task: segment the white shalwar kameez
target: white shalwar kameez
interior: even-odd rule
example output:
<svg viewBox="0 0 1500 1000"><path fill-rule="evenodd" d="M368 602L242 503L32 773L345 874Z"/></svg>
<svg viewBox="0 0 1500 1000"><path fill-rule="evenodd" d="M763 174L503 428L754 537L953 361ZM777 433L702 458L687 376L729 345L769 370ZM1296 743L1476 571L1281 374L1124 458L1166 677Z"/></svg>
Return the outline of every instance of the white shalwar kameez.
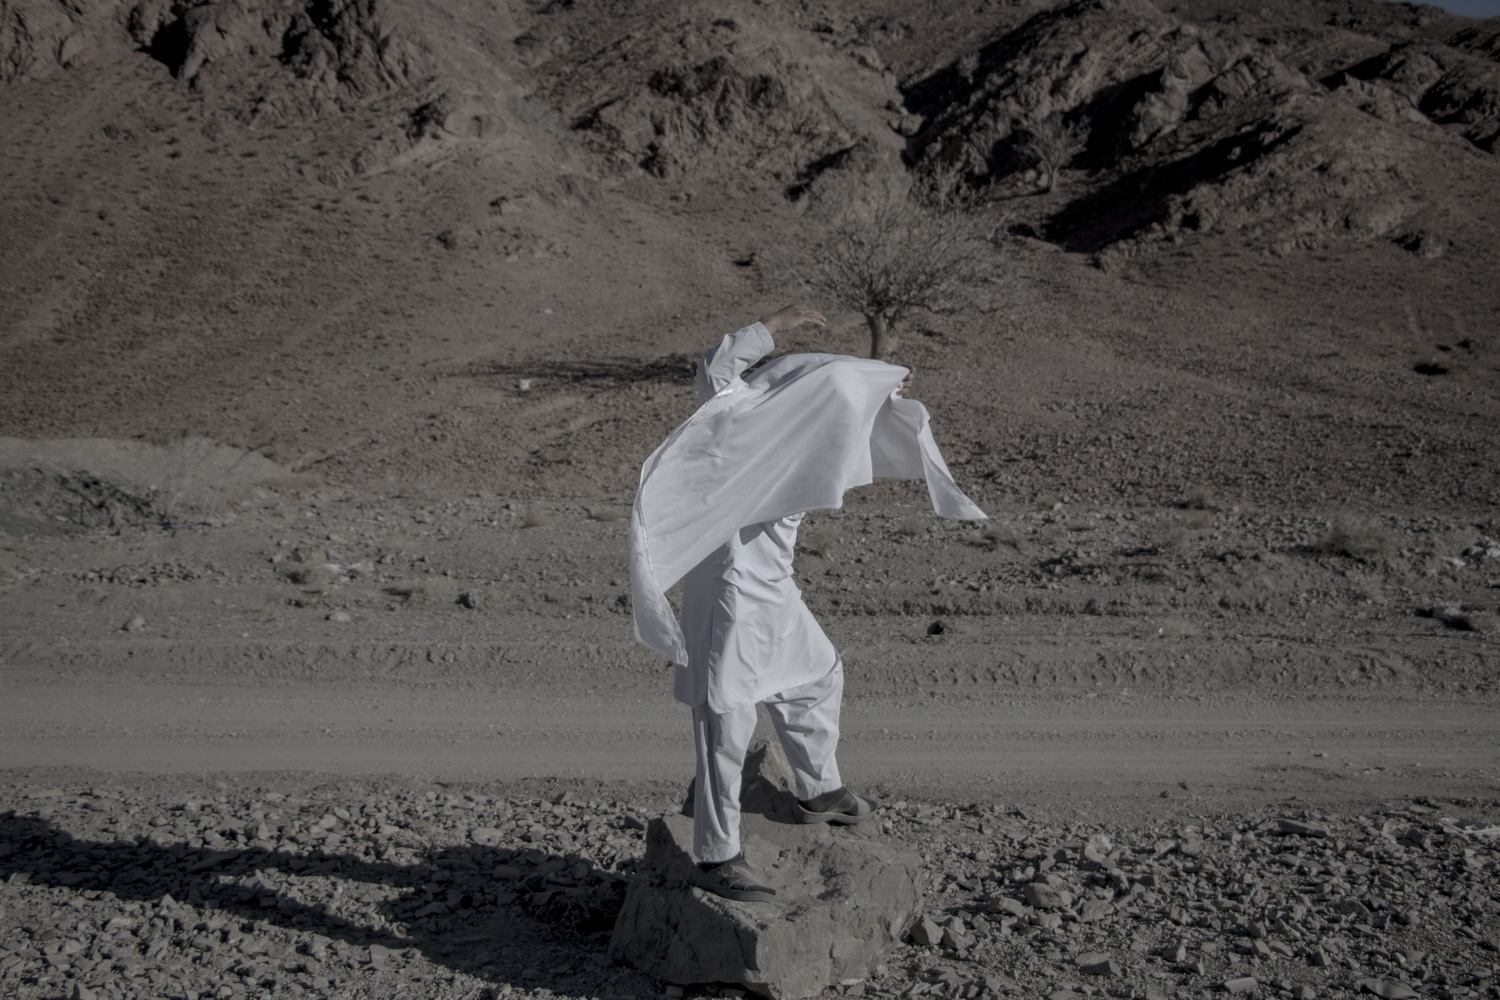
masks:
<svg viewBox="0 0 1500 1000"><path fill-rule="evenodd" d="M894 396L908 370L878 362L832 355L787 355L743 380L742 372L775 348L769 330L759 323L727 335L697 368L700 409L647 460L634 506L631 529L631 567L637 639L675 662L675 697L693 708L696 755L694 850L701 862L727 861L738 854L740 772L756 723L756 705L764 702L795 776L798 798L807 800L842 787L836 760L843 672L838 654L801 598L792 565L797 529L807 510L840 506L844 490L882 476L925 479L939 515L973 520L985 516L955 485L935 446L921 404ZM680 627L663 595L679 579L685 581Z"/></svg>

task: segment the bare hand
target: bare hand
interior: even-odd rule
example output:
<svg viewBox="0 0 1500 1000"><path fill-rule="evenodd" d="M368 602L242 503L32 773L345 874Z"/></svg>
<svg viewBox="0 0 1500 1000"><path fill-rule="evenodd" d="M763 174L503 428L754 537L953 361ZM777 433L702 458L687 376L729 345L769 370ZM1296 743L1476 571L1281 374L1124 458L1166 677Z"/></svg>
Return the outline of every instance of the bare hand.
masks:
<svg viewBox="0 0 1500 1000"><path fill-rule="evenodd" d="M826 319L821 313L807 306L793 305L782 309L759 320L771 334L776 335L790 331L803 324L812 324L822 328L826 323Z"/></svg>
<svg viewBox="0 0 1500 1000"><path fill-rule="evenodd" d="M910 368L895 392L899 396L904 396L912 387L916 374L916 369Z"/></svg>

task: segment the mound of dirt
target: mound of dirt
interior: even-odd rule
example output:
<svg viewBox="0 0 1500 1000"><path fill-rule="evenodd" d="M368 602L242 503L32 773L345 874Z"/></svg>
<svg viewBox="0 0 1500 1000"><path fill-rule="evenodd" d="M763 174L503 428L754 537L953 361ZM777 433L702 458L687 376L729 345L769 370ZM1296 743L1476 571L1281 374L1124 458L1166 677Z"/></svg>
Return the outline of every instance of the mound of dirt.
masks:
<svg viewBox="0 0 1500 1000"><path fill-rule="evenodd" d="M165 444L99 439L40 441L0 438L0 532L13 535L65 534L102 527L114 529L204 520L226 512L230 501L249 495L255 488L305 485L313 480L293 475L253 450L231 447L204 438L186 437Z"/></svg>
<svg viewBox="0 0 1500 1000"><path fill-rule="evenodd" d="M0 469L0 534L16 537L48 537L73 535L103 528L118 531L160 523L164 516L153 493L81 471L50 471L39 468Z"/></svg>

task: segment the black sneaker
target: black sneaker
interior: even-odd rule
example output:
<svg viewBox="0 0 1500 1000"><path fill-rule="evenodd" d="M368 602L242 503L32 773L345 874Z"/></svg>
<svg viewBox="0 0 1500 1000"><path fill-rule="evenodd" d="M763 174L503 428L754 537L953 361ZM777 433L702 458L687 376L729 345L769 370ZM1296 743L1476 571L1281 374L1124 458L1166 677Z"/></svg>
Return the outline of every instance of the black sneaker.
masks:
<svg viewBox="0 0 1500 1000"><path fill-rule="evenodd" d="M777 893L774 889L759 883L755 880L742 854L723 863L701 864L697 865L694 881L700 887L724 898L740 901L762 902L771 900Z"/></svg>
<svg viewBox="0 0 1500 1000"><path fill-rule="evenodd" d="M800 819L802 823L827 823L839 825L852 825L860 823L872 814L873 807L870 801L854 794L846 788L841 789L807 801L798 800Z"/></svg>

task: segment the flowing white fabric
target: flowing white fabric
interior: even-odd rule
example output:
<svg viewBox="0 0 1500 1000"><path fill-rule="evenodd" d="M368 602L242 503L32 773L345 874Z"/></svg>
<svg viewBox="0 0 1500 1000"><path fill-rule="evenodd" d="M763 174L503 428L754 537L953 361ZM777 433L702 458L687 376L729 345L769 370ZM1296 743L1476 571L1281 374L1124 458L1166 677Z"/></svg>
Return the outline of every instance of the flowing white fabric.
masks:
<svg viewBox="0 0 1500 1000"><path fill-rule="evenodd" d="M976 520L987 516L957 488L932 435L924 405L894 395L908 369L879 362L838 355L794 353L769 362L745 380L735 378L670 435L643 465L630 528L630 559L635 636L641 643L682 667L689 663L683 631L665 592L744 528L809 511L841 507L844 491L880 478L925 479L934 511L947 519ZM749 330L769 344L769 334L758 324Z"/></svg>

